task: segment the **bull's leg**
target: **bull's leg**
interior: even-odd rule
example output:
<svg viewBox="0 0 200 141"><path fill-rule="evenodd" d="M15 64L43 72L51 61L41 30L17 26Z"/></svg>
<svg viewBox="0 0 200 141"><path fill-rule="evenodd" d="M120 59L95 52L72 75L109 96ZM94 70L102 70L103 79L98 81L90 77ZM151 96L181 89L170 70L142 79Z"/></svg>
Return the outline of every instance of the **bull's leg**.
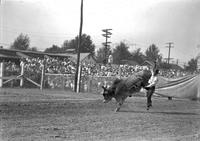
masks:
<svg viewBox="0 0 200 141"><path fill-rule="evenodd" d="M115 112L118 112L123 104L126 98L127 97L122 97L122 99L120 100L118 100L118 106L115 110Z"/></svg>
<svg viewBox="0 0 200 141"><path fill-rule="evenodd" d="M115 112L118 112L120 109L123 103L118 103L118 106L115 110Z"/></svg>

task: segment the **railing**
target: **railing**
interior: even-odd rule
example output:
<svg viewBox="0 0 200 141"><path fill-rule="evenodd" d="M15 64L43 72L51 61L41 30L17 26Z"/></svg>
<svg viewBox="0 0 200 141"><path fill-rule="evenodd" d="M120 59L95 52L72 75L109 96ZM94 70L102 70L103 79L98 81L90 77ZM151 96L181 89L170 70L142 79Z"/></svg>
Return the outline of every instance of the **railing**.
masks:
<svg viewBox="0 0 200 141"><path fill-rule="evenodd" d="M3 76L2 71L3 73L3 66L1 63L1 74L0 78L1 82L1 87L18 87L31 88L50 89L58 89L74 91L74 77L76 77L72 74L59 74L45 73L44 71L44 67L42 67L41 72L37 73L31 73L27 71L24 70L24 66L22 62L20 66L21 68L17 75L7 76ZM81 76L80 83L80 92L90 92L94 93L102 91L101 86L104 85L111 85L111 81L115 78L114 77L96 76Z"/></svg>
<svg viewBox="0 0 200 141"><path fill-rule="evenodd" d="M45 83L44 88L57 89L69 90L73 91L74 89L74 75L66 74L53 74L45 73ZM97 93L101 92L102 88L100 88L104 85L111 85L113 80L115 79L115 77L97 76L83 76L81 77L80 88L80 92L86 92Z"/></svg>

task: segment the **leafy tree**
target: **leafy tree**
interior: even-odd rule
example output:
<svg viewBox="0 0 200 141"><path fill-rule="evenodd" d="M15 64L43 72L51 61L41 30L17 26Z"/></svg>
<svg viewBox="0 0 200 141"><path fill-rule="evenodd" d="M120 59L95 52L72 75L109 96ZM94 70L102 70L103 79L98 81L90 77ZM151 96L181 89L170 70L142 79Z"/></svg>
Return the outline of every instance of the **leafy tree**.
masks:
<svg viewBox="0 0 200 141"><path fill-rule="evenodd" d="M141 48L139 48L135 50L131 53L132 57L130 58L140 64L142 64L143 63L145 59L145 55L141 52Z"/></svg>
<svg viewBox="0 0 200 141"><path fill-rule="evenodd" d="M38 51L37 48L37 47L33 47L28 49L30 51L36 51L34 52Z"/></svg>
<svg viewBox="0 0 200 141"><path fill-rule="evenodd" d="M125 60L130 60L131 58L131 54L128 50L129 47L123 42L119 42L121 43L117 46L116 47L113 51L113 63L117 64L121 64L122 62L120 61Z"/></svg>
<svg viewBox="0 0 200 141"><path fill-rule="evenodd" d="M30 37L29 39L28 35L23 35L22 33L15 39L14 43L10 46L11 49L24 50L28 50L29 49L30 41Z"/></svg>
<svg viewBox="0 0 200 141"><path fill-rule="evenodd" d="M154 44L153 44L148 47L150 48L147 48L146 52L145 50L145 54L148 60L152 61L156 61L161 62L162 58L162 55L159 53L160 51L156 45Z"/></svg>
<svg viewBox="0 0 200 141"><path fill-rule="evenodd" d="M192 72L197 70L197 59L192 58L188 63L188 64L185 69L189 71L193 71Z"/></svg>
<svg viewBox="0 0 200 141"><path fill-rule="evenodd" d="M45 49L45 51L43 52L48 53L62 53L62 49L58 46L56 45L52 45L52 47Z"/></svg>
<svg viewBox="0 0 200 141"><path fill-rule="evenodd" d="M109 55L108 53L111 53L111 52L110 48L101 47L103 48L99 48L97 51L97 55L96 58L98 63L107 63L108 59L107 61L108 58L108 54Z"/></svg>
<svg viewBox="0 0 200 141"><path fill-rule="evenodd" d="M74 48L70 48L69 43L69 41L67 40L65 40L62 45L61 50L62 48L63 52L65 52L69 49L73 49Z"/></svg>
<svg viewBox="0 0 200 141"><path fill-rule="evenodd" d="M81 43L80 48L81 46L80 51L82 53L88 53L88 52L92 54L93 55L95 55L95 46L92 41L91 37L89 35L83 34L81 38ZM78 40L78 36L76 36L75 39L73 39L69 41L66 40L66 42L65 40L62 46L63 51L64 50L71 49L75 49L75 52L77 52Z"/></svg>

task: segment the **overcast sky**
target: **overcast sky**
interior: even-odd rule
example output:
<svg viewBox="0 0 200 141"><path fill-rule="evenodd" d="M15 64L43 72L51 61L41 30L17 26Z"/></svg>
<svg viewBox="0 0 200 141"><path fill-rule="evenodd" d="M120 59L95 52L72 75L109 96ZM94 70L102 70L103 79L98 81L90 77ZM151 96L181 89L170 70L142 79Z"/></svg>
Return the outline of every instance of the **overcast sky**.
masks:
<svg viewBox="0 0 200 141"><path fill-rule="evenodd" d="M182 61L187 61L195 57L200 51L197 47L200 43L200 20L199 16L200 10L200 0L84 0L84 10L83 33L90 35L97 48L102 47L101 43L105 41L105 39L102 35L102 29L108 28L112 28L112 35L110 40L113 46L117 44L121 41L123 41L130 45L130 50L133 50L137 48L142 48L143 52L149 45L153 43L158 46L164 58L167 58L168 54L167 42L173 42L175 47L171 49L171 57ZM0 43L6 47L12 43L20 33L26 34L30 37L31 43L31 47L35 46L40 50L50 47L54 44L60 46L63 44L64 40L71 40L79 33L80 11L80 4L81 0L1 0L1 9L0 14L1 18L0 27L1 34Z"/></svg>

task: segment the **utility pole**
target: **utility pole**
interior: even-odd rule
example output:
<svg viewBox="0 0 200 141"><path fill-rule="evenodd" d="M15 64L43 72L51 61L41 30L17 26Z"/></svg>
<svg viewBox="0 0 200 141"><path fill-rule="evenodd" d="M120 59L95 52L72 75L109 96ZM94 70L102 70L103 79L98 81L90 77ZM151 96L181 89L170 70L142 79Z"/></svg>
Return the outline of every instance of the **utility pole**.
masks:
<svg viewBox="0 0 200 141"><path fill-rule="evenodd" d="M173 59L171 58L170 57L170 52L172 47L173 49L173 46L171 46L175 43L171 42L167 42L169 43L165 43L169 45L165 47L169 48L167 61L168 65L170 63L170 59Z"/></svg>
<svg viewBox="0 0 200 141"><path fill-rule="evenodd" d="M81 73L80 70L80 55L81 41L82 32L83 20L83 0L81 0L81 6L80 10L81 8L80 19L80 23L79 36L78 40L77 55L77 60L76 69L75 80L75 84L74 91L78 93L79 91L80 74Z"/></svg>
<svg viewBox="0 0 200 141"><path fill-rule="evenodd" d="M108 38L110 38L112 34L110 31L113 29L103 29L102 31L105 33L101 35L103 36L107 39L106 40L103 44L105 47L105 53L104 60L105 58L105 63L107 63L108 58L108 54L107 50L108 52L108 47L110 47L110 45L108 45L112 42L108 42Z"/></svg>
<svg viewBox="0 0 200 141"><path fill-rule="evenodd" d="M0 0L0 15L1 13L0 18L0 28L3 29L4 13L4 7L3 0ZM4 43L3 42L3 30L1 30L0 33L0 42Z"/></svg>

